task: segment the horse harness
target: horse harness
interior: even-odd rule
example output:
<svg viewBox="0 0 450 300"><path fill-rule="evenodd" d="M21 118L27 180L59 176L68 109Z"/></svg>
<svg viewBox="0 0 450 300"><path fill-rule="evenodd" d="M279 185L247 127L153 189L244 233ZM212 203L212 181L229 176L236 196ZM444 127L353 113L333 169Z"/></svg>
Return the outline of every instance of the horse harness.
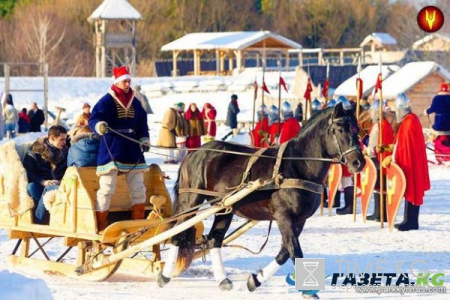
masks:
<svg viewBox="0 0 450 300"><path fill-rule="evenodd" d="M309 181L300 179L286 178L279 171L280 166L283 158L283 154L288 143L284 143L280 145L277 155L271 179L266 181L264 185L259 190L268 190L292 188L301 189L309 191L318 194L322 194L323 190L323 185ZM237 188L238 190L247 184L249 180L251 170L253 166L267 148L261 148L252 156L250 158L240 184ZM179 194L184 193L196 193L209 196L214 196L219 197L224 196L229 193L218 192L193 188L179 188ZM185 174L182 175L187 175L187 170L182 170ZM187 182L183 182L186 187ZM183 176L183 178L187 178L187 176Z"/></svg>

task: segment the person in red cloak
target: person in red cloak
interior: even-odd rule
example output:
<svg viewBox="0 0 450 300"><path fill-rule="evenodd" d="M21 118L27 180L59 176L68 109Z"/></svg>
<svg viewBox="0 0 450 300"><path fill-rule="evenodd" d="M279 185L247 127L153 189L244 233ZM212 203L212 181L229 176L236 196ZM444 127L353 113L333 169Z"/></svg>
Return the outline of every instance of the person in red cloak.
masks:
<svg viewBox="0 0 450 300"><path fill-rule="evenodd" d="M186 140L186 146L188 149L197 148L201 147L201 138L206 132L203 118L201 113L198 109L196 103L191 103L185 114L185 118L189 123L188 136Z"/></svg>
<svg viewBox="0 0 450 300"><path fill-rule="evenodd" d="M278 139L281 129L281 124L279 118L279 110L277 106L273 105L270 107L269 114L269 124L270 128L269 132L270 138L270 145L273 145L278 144Z"/></svg>
<svg viewBox="0 0 450 300"><path fill-rule="evenodd" d="M393 150L393 155L385 158L382 163L383 168L387 166L393 161L399 165L405 174L406 182L404 219L402 223L393 225L400 231L419 230L419 225L418 220L420 207L423 203L424 192L430 189L430 183L424 139L421 123L416 115L412 113L408 97L404 93L400 93L395 101L396 115L397 121L400 125L394 140L394 145L387 146L388 150Z"/></svg>
<svg viewBox="0 0 450 300"><path fill-rule="evenodd" d="M257 119L258 121L254 129L250 132L251 142L252 147L267 148L269 145L269 135L270 127L269 129L268 111L266 105L263 105L258 108L257 115Z"/></svg>
<svg viewBox="0 0 450 300"><path fill-rule="evenodd" d="M216 127L217 127L215 119L216 119L217 112L215 108L209 103L205 103L203 107L202 114L204 121L206 132L205 136L204 137L204 141L206 142L215 140L216 132Z"/></svg>
<svg viewBox="0 0 450 300"><path fill-rule="evenodd" d="M279 139L279 143L281 144L288 141L294 137L300 132L301 128L301 127L298 121L294 117L293 111L291 105L287 102L285 101L282 105L281 109L282 119L283 117L283 122L281 126L281 131Z"/></svg>
<svg viewBox="0 0 450 300"><path fill-rule="evenodd" d="M379 121L379 108L380 102L377 98L372 104L369 110L369 114L372 121L372 125L367 134L368 134L367 154L374 162L379 171L380 164L386 156L392 155L392 152L382 151L384 153L379 153L377 150L377 146L382 145L386 145L394 143L394 133L391 124L386 120L384 112L381 124L382 134L380 140L379 129L380 126ZM377 187L379 191L374 193L374 214L367 216L366 220L374 220L378 222L382 221L381 220L380 215L380 204L379 183L379 179L377 179L376 189ZM384 204L384 218L383 217L385 223L387 221L386 204ZM387 174L385 170L383 170L383 174ZM384 198L384 203L385 203L386 198Z"/></svg>

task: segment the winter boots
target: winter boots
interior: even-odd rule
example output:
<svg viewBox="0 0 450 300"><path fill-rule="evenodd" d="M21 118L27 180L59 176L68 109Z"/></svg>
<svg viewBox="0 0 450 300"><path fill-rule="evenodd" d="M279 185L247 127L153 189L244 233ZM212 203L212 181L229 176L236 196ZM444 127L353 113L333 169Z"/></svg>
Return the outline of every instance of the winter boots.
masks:
<svg viewBox="0 0 450 300"><path fill-rule="evenodd" d="M145 219L145 203L140 203L142 204L136 204L132 206L132 220Z"/></svg>
<svg viewBox="0 0 450 300"><path fill-rule="evenodd" d="M344 189L344 196L345 206L342 208L336 210L336 213L339 215L352 214L353 212L353 206L354 190L354 186L349 186Z"/></svg>
<svg viewBox="0 0 450 300"><path fill-rule="evenodd" d="M420 206L413 205L412 203L406 200L405 201L404 219L403 222L399 224L395 224L394 227L401 231L418 230L419 228L418 219L420 208Z"/></svg>
<svg viewBox="0 0 450 300"><path fill-rule="evenodd" d="M373 214L366 217L366 220L373 220L377 222L379 222L381 221L380 210L380 194L378 193L374 193L374 201L375 203L374 208L374 212ZM384 222L387 222L386 200L387 199L383 199L384 203L384 218L383 216Z"/></svg>
<svg viewBox="0 0 450 300"><path fill-rule="evenodd" d="M341 205L340 200L341 192L338 190L335 195L334 199L333 208L339 208ZM328 194L326 189L324 190L325 196L324 207L328 207L328 198L327 200Z"/></svg>
<svg viewBox="0 0 450 300"><path fill-rule="evenodd" d="M108 223L107 219L109 211L96 211L97 227L97 229L98 233L99 233L105 230L105 229L108 225Z"/></svg>

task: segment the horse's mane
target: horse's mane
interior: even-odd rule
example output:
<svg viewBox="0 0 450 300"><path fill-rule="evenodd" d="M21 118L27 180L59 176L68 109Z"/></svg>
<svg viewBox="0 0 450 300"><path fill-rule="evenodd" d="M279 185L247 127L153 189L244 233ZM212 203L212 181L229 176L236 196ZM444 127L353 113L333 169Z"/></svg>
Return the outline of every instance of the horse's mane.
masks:
<svg viewBox="0 0 450 300"><path fill-rule="evenodd" d="M327 113L333 110L334 108L330 107L332 108L328 108L321 110L309 118L306 122L302 127L302 131L303 130L307 129L315 124L319 118L322 118L322 115Z"/></svg>

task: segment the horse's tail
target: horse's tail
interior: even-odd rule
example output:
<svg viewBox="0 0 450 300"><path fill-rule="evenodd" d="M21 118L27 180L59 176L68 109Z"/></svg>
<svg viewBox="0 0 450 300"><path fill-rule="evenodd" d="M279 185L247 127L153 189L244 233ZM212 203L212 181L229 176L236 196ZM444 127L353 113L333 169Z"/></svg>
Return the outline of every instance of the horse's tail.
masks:
<svg viewBox="0 0 450 300"><path fill-rule="evenodd" d="M173 272L173 276L177 276L184 272L190 265L193 259L195 247L196 227L192 227L184 231L182 235L184 237L179 240L179 249L177 261L175 268ZM183 212L181 203L179 203L179 194L180 182L182 183L188 178L187 173L187 157L183 162L178 171L178 176L173 188L174 196L174 211L176 215Z"/></svg>

